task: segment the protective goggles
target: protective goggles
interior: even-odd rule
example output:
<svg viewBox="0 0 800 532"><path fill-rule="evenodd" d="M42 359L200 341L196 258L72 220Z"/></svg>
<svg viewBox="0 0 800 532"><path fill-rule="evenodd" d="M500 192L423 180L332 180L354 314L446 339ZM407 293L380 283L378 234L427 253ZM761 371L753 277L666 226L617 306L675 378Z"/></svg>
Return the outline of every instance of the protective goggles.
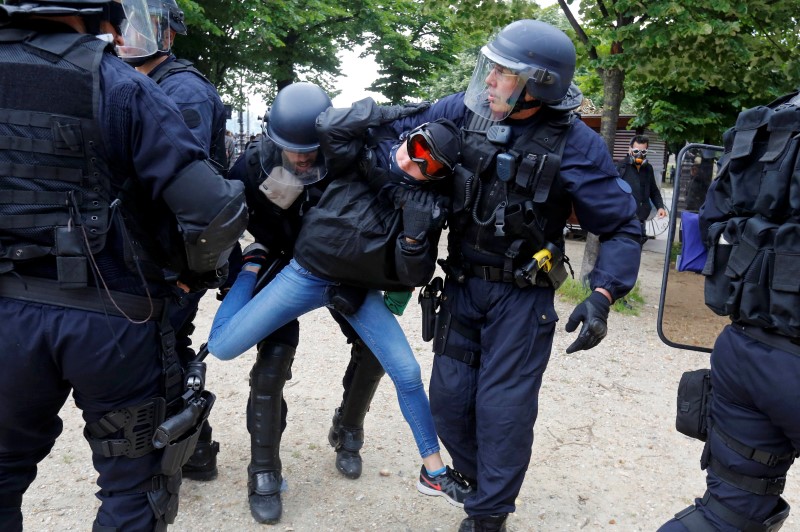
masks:
<svg viewBox="0 0 800 532"><path fill-rule="evenodd" d="M445 160L446 159L437 149L428 131L423 128L419 128L410 133L406 141L409 158L418 165L423 175L430 180L436 180L441 179L451 174L453 170L453 165Z"/></svg>
<svg viewBox="0 0 800 532"><path fill-rule="evenodd" d="M642 150L636 149L631 149L631 153L635 156L646 156L648 152L648 149L640 149Z"/></svg>

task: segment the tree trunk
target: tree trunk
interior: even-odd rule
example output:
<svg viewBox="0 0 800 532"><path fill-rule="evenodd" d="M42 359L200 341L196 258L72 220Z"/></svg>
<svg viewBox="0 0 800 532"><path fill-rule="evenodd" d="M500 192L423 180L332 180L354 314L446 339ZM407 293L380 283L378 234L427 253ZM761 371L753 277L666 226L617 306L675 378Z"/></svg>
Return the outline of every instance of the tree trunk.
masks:
<svg viewBox="0 0 800 532"><path fill-rule="evenodd" d="M602 109L600 133L613 158L613 151L621 102L624 96L624 91L623 87L625 74L623 70L615 68L603 70L601 74L604 82L604 104ZM580 280L584 285L588 285L588 278L595 265L599 250L599 240L598 236L587 232L587 236L580 273Z"/></svg>

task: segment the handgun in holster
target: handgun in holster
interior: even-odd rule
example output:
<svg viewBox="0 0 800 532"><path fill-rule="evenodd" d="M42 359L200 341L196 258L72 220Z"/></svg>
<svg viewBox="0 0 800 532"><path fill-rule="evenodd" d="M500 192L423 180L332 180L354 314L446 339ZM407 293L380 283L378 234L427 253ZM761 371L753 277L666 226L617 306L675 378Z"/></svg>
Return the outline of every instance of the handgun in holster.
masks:
<svg viewBox="0 0 800 532"><path fill-rule="evenodd" d="M433 339L436 328L436 320L437 312L440 307L443 287L443 281L441 277L434 277L432 281L421 290L418 300L421 307L422 319L422 337L423 341L427 342Z"/></svg>
<svg viewBox="0 0 800 532"><path fill-rule="evenodd" d="M200 435L202 425L208 417L215 401L215 395L204 389L206 366L204 360L208 353L207 345L203 344L195 358L188 365L185 382L186 388L184 394L170 405L175 413L157 427L152 439L153 446L157 449L164 449L162 460L162 472L168 476L175 474L189 459L192 455Z"/></svg>
<svg viewBox="0 0 800 532"><path fill-rule="evenodd" d="M514 275L515 284L521 288L529 286L552 286L555 290L563 283L567 276L567 271L563 263L563 252L555 245L546 241L544 247L535 253L530 261L521 267L515 270Z"/></svg>

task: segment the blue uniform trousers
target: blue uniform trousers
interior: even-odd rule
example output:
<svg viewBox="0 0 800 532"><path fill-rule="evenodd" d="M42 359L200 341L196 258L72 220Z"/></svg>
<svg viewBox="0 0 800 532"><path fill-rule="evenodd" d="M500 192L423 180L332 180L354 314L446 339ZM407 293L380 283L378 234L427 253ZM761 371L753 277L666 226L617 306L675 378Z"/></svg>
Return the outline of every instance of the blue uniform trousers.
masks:
<svg viewBox="0 0 800 532"><path fill-rule="evenodd" d="M448 351L471 351L480 355L479 365L471 366L459 360L439 354L435 357L429 390L432 411L438 434L453 459L454 468L470 479L477 480L477 493L466 501L464 508L468 515L477 516L512 512L530 461L534 425L538 411L538 394L550 355L557 317L553 305L554 292L550 289L536 288L519 289L511 283L491 282L469 277L463 285L448 280L444 289L452 318L468 329L480 332L480 344L450 327L446 345Z"/></svg>
<svg viewBox="0 0 800 532"><path fill-rule="evenodd" d="M58 414L72 390L75 403L82 411L85 422L95 422L114 409L142 404L152 397L163 396L161 338L155 320L135 326L123 318L79 310L0 298L0 368L0 519L0 531L22 531L21 499L23 494L36 477L38 463L48 455L64 426ZM160 472L161 452L153 452L138 458L93 456L94 467L98 472L98 497L101 501L97 519L99 524L117 527L121 530L151 530L156 522L146 494L136 490L137 486ZM81 451L89 451L88 443Z"/></svg>
<svg viewBox="0 0 800 532"><path fill-rule="evenodd" d="M716 341L711 357L711 376L713 395L711 406L711 421L726 434L750 447L779 455L800 447L800 416L797 409L800 404L800 354L789 353L752 339L736 329L735 325L725 328ZM719 478L713 471L707 469L707 490L720 502L733 511L756 522L763 522L773 511L778 501L778 495L758 495L735 487ZM730 449L718 434L711 430L709 436L710 454L723 465L737 473L754 477L773 478L785 476L790 466L788 460L770 467L744 457ZM702 501L697 498L696 503L707 519L722 532L733 532L737 530L702 505ZM674 518L659 529L665 532L685 532L686 528Z"/></svg>

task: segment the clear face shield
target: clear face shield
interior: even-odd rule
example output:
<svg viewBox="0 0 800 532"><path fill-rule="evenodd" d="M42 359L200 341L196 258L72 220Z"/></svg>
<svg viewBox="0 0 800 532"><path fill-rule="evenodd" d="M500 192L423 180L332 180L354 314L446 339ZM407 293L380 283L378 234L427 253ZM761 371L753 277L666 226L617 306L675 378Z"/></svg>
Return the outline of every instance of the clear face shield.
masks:
<svg viewBox="0 0 800 532"><path fill-rule="evenodd" d="M530 73L530 66L523 63L519 63L497 55L484 46L479 57L466 93L464 102L467 107L479 116L494 121L501 121L509 116L522 93Z"/></svg>
<svg viewBox="0 0 800 532"><path fill-rule="evenodd" d="M267 177L259 188L268 200L282 209L288 209L301 194L305 186L318 182L326 176L327 171L325 166L324 159L318 150L302 153L285 150L281 150L281 164L266 168L264 149L274 149L274 144L262 141L261 166Z"/></svg>
<svg viewBox="0 0 800 532"><path fill-rule="evenodd" d="M125 44L116 48L121 59L137 59L150 57L158 51L158 47L150 12L147 5L146 0L120 0L126 17L121 25L122 35ZM164 13L166 18L168 23L168 13Z"/></svg>

